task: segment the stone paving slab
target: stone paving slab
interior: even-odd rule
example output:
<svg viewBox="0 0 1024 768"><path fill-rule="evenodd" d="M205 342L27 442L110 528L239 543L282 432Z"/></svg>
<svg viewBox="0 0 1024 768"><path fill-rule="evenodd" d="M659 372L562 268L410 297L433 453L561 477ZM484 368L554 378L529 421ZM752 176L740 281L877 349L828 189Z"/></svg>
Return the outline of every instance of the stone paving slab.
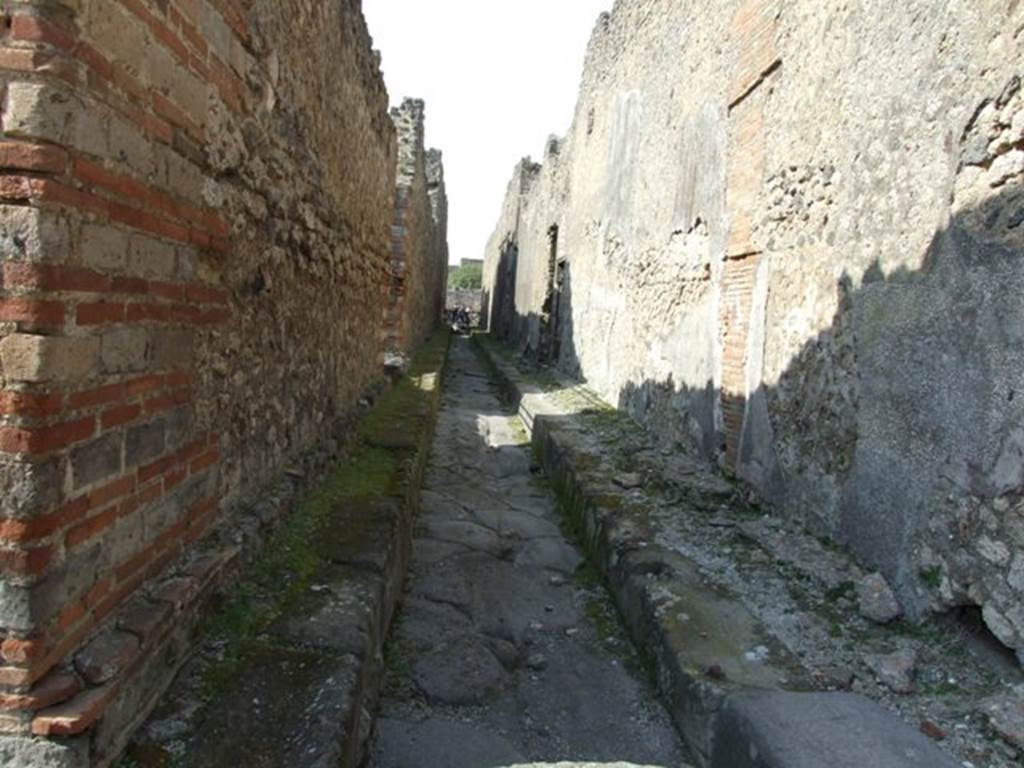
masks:
<svg viewBox="0 0 1024 768"><path fill-rule="evenodd" d="M433 449L424 480L408 583L386 654L387 678L370 759L370 768L493 768L542 760L625 760L679 768L689 759L642 663L629 644L606 591L592 579L578 548L568 539L555 495L533 464L525 432L465 339L453 341Z"/></svg>
<svg viewBox="0 0 1024 768"><path fill-rule="evenodd" d="M253 650L244 657L244 672L236 682L216 697L215 706L209 709L187 750L187 764L198 766L236 766L244 753L244 764L253 768L272 768L300 764L307 768L334 768L340 765L358 765L353 760L358 751L352 737L360 732L361 705L367 682L361 678L366 671L359 658L345 655L335 656L316 650L302 650L295 647L264 646Z"/></svg>
<svg viewBox="0 0 1024 768"><path fill-rule="evenodd" d="M801 658L792 653L753 609L721 583L714 583L704 565L685 555L676 537L667 535L671 518L689 514L706 519L740 503L737 489L685 450L671 457L654 450L641 427L610 407L584 387L548 371L539 376L524 371L490 340L477 336L477 346L530 430L534 452L576 525L590 559L604 577L637 644L648 653L656 666L658 683L679 730L701 765L717 768L796 768L806 765L914 766L927 764L936 768L953 768L961 764L910 725L870 700L841 692L813 694L822 698L801 698L818 685ZM736 527L735 519L723 519L718 525ZM853 750L851 734L864 736Z"/></svg>

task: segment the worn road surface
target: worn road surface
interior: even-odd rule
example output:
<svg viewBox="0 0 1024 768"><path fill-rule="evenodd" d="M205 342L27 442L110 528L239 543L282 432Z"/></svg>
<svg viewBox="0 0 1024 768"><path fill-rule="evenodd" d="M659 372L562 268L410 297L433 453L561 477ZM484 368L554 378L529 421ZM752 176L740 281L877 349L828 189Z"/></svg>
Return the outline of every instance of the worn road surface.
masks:
<svg viewBox="0 0 1024 768"><path fill-rule="evenodd" d="M402 605L387 648L388 675L370 758L371 768L490 768L536 762L623 762L674 768L685 764L680 741L623 634L605 593L588 575L578 550L561 534L555 496L531 469L530 450L520 423L500 402L496 388L465 338L454 339L442 406L423 492L412 565Z"/></svg>

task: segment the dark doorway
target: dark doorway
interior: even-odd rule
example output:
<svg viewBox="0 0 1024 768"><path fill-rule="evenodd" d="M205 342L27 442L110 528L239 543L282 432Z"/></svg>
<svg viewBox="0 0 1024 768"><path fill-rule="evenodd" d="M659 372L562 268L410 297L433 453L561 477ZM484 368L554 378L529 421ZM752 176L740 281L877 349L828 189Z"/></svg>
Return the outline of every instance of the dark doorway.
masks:
<svg viewBox="0 0 1024 768"><path fill-rule="evenodd" d="M547 284L547 290L542 312L538 356L541 362L557 362L558 345L557 316L559 272L558 266L559 230L558 225L553 225L548 229L549 250Z"/></svg>
<svg viewBox="0 0 1024 768"><path fill-rule="evenodd" d="M495 281L490 330L498 339L506 341L512 339L515 331L515 319L516 315L515 304L515 284L517 272L518 250L518 244L511 240L506 240L502 246Z"/></svg>
<svg viewBox="0 0 1024 768"><path fill-rule="evenodd" d="M552 363L558 365L560 358L563 329L564 293L566 284L567 270L566 260L562 259L557 262L556 268L552 306L552 330L551 359Z"/></svg>

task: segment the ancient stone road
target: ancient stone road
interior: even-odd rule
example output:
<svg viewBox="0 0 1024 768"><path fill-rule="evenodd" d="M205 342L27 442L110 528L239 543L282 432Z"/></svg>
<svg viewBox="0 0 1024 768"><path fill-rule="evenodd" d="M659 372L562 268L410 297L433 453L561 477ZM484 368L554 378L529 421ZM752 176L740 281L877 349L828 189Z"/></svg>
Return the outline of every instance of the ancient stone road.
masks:
<svg viewBox="0 0 1024 768"><path fill-rule="evenodd" d="M619 629L604 592L586 577L579 551L561 535L555 496L531 470L530 450L520 423L499 401L497 391L466 339L456 338L453 344L431 461L424 484L412 566L403 602L387 651L388 673L371 756L372 768L485 768L537 761L623 761L675 768L684 764L679 739Z"/></svg>

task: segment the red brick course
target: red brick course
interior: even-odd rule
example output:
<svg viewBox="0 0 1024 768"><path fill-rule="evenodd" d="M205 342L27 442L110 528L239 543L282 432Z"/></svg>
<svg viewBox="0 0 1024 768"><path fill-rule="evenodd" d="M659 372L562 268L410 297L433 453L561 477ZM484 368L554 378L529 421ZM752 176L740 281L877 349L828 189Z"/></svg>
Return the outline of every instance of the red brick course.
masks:
<svg viewBox="0 0 1024 768"><path fill-rule="evenodd" d="M91 417L43 427L0 427L0 452L22 454L43 454L64 448L92 437L96 431L96 419Z"/></svg>
<svg viewBox="0 0 1024 768"><path fill-rule="evenodd" d="M758 254L741 259L731 259L726 261L722 282L722 293L720 302L723 354L721 388L721 402L726 442L726 461L729 466L735 466L746 406L747 386L747 345L751 314L755 276L760 260Z"/></svg>
<svg viewBox="0 0 1024 768"><path fill-rule="evenodd" d="M0 694L0 710L23 710L34 711L46 708L67 700L76 695L82 688L81 684L75 676L70 674L54 674L45 678L26 693L10 694Z"/></svg>
<svg viewBox="0 0 1024 768"><path fill-rule="evenodd" d="M68 162L68 154L65 149L50 145L41 145L25 142L2 140L0 144L0 169L26 170L46 173L61 174L65 172Z"/></svg>

